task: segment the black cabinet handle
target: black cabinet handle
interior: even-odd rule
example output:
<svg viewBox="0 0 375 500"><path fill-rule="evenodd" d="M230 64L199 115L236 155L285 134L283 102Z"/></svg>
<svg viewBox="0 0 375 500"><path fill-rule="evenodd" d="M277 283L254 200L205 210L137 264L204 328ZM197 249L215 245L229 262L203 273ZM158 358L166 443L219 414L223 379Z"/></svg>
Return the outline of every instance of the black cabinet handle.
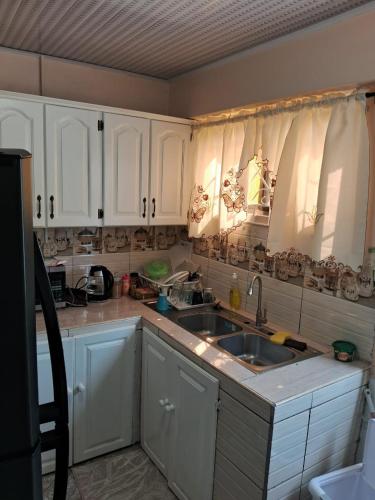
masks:
<svg viewBox="0 0 375 500"><path fill-rule="evenodd" d="M144 197L142 201L143 201L143 210L142 217L145 218L146 216L146 197Z"/></svg>
<svg viewBox="0 0 375 500"><path fill-rule="evenodd" d="M153 198L152 201L153 205L153 209L152 218L156 217L155 216L156 205L155 198Z"/></svg>
<svg viewBox="0 0 375 500"><path fill-rule="evenodd" d="M40 219L41 217L41 195L38 195L37 198L37 205L38 209L37 214L37 218Z"/></svg>
<svg viewBox="0 0 375 500"><path fill-rule="evenodd" d="M53 219L54 217L54 197L52 194L50 197L50 218Z"/></svg>

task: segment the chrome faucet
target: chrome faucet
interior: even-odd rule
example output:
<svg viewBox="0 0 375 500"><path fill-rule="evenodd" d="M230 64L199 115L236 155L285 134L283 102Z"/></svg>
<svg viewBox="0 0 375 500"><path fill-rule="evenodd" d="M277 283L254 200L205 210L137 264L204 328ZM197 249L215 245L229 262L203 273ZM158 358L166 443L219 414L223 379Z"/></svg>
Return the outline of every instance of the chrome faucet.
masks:
<svg viewBox="0 0 375 500"><path fill-rule="evenodd" d="M260 327L264 324L267 323L266 310L265 308L263 312L262 311L262 280L260 276L259 275L255 275L252 279L248 291L248 295L251 296L253 295L254 287L254 285L257 280L259 281L258 288L258 302L256 314L256 327Z"/></svg>

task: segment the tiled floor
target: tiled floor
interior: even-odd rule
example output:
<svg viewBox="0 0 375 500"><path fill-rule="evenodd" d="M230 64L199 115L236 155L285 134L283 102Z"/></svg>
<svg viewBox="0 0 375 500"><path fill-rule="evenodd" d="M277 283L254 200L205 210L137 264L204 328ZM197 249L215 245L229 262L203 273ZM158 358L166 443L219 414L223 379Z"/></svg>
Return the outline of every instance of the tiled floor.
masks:
<svg viewBox="0 0 375 500"><path fill-rule="evenodd" d="M141 448L137 445L75 466L70 470L69 477L67 500L175 500L175 496L168 488L166 480L160 473ZM53 473L43 477L44 500L53 500Z"/></svg>

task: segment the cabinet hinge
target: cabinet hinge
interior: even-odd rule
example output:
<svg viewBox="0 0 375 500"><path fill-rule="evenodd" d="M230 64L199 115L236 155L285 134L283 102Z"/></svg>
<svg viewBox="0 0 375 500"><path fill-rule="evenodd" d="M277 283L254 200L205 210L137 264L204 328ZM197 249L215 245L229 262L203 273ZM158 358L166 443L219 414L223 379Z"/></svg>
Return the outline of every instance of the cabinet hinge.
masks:
<svg viewBox="0 0 375 500"><path fill-rule="evenodd" d="M219 400L215 402L215 405L216 411L220 411L221 407L222 407L222 403L221 400Z"/></svg>
<svg viewBox="0 0 375 500"><path fill-rule="evenodd" d="M104 121L102 120L98 120L98 131L103 131L104 129Z"/></svg>
<svg viewBox="0 0 375 500"><path fill-rule="evenodd" d="M103 219L104 215L104 210L102 209L98 209L98 219Z"/></svg>

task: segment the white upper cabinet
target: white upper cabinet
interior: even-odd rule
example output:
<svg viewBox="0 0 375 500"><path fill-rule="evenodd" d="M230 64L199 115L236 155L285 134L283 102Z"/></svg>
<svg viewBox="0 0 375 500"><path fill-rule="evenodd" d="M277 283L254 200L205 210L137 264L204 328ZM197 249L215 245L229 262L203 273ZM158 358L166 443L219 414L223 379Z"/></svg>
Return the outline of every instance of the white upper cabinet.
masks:
<svg viewBox="0 0 375 500"><path fill-rule="evenodd" d="M32 154L33 184L33 223L34 227L43 227L46 223L46 215L45 210L46 206L45 193L44 147L43 110L43 104L39 103L17 100L2 98L0 100L0 148L21 148L26 150Z"/></svg>
<svg viewBox="0 0 375 500"><path fill-rule="evenodd" d="M147 224L148 218L149 151L150 122L148 119L105 113L104 118L104 225L108 226L119 225L134 225Z"/></svg>
<svg viewBox="0 0 375 500"><path fill-rule="evenodd" d="M153 225L174 224L186 224L188 205L190 194L189 186L188 155L191 127L187 125L157 121L151 121L151 168L150 199L149 208L150 212L149 223Z"/></svg>
<svg viewBox="0 0 375 500"><path fill-rule="evenodd" d="M49 227L64 226L99 226L102 221L98 217L98 210L102 208L102 133L98 129L98 122L102 116L101 112L62 106L46 105L46 136L47 204L47 223Z"/></svg>

